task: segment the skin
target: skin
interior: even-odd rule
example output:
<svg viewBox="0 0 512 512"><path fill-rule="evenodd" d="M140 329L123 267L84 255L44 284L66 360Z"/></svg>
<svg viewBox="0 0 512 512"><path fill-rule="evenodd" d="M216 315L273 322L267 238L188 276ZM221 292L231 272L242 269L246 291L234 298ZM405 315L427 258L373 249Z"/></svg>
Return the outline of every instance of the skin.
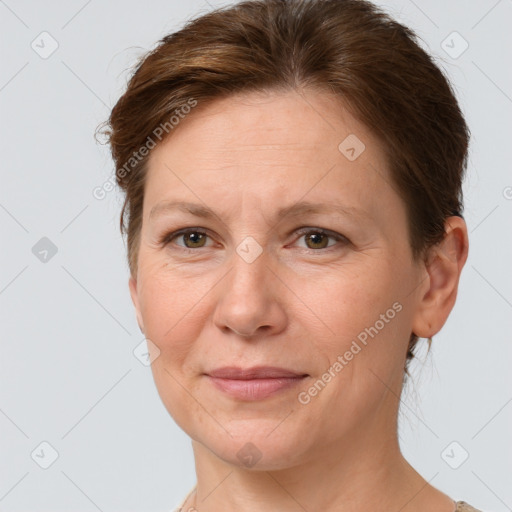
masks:
<svg viewBox="0 0 512 512"><path fill-rule="evenodd" d="M141 330L152 343L152 371L160 397L174 420L192 439L197 475L197 492L192 494L182 510L217 511L397 511L453 512L455 502L426 482L402 457L397 437L397 416L409 336L412 331L421 337L433 336L442 328L454 304L460 275L468 253L467 227L460 217L447 218L445 240L430 251L427 260L414 261L409 244L406 207L393 186L380 142L329 93L321 91L251 92L197 106L150 155L143 209L143 220L137 272L128 283ZM297 386L260 401L235 400L213 386L204 373L220 366L279 366L309 375ZM299 402L297 394L310 388L350 347L364 329L374 325L397 302L403 308L353 357L307 405ZM277 210L301 201L336 204L358 213L309 213L276 219ZM205 219L173 209L149 215L155 206L169 200L185 201L212 208L218 216ZM350 162L337 147L350 134L355 134L367 147L356 160ZM250 263L235 250L249 236L256 240L263 252ZM236 454L248 442L255 446L261 457L251 468L240 461ZM209 235L190 240L181 236L159 243L165 235L190 226ZM347 237L345 242L333 238L296 233L301 227L329 230Z"/></svg>

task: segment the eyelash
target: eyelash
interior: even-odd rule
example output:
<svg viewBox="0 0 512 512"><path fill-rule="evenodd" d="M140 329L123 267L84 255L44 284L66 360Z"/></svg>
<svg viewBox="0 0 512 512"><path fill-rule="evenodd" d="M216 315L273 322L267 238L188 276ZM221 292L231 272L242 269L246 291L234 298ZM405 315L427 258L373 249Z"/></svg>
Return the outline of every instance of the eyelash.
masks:
<svg viewBox="0 0 512 512"><path fill-rule="evenodd" d="M294 232L301 237L307 234L318 234L323 235L342 243L342 245L347 245L351 242L348 238L338 233L320 228L304 227L306 228L300 228ZM160 246L165 246L171 243L174 239L187 234L196 233L207 236L211 239L206 231L201 228L185 228L180 230L163 235L159 241ZM334 250L336 249L335 244L326 248L314 249L304 249L310 252L324 252ZM195 253L200 249L202 249L206 247L190 248L183 246L176 246L180 249L188 253Z"/></svg>

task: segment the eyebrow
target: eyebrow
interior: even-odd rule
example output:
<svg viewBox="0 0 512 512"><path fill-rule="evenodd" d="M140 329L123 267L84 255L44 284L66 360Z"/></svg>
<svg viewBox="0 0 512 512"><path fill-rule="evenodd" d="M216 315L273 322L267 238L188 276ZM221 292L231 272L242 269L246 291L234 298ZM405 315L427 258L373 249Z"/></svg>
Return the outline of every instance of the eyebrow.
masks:
<svg viewBox="0 0 512 512"><path fill-rule="evenodd" d="M285 217L295 217L307 214L337 214L350 217L359 218L369 218L368 213L363 210L334 203L315 203L302 201L286 207L279 208L275 219L280 220ZM208 206L195 203L180 201L163 201L155 205L151 210L149 216L150 219L168 212L179 211L193 215L197 217L208 219L215 218L219 219L220 217L217 213Z"/></svg>

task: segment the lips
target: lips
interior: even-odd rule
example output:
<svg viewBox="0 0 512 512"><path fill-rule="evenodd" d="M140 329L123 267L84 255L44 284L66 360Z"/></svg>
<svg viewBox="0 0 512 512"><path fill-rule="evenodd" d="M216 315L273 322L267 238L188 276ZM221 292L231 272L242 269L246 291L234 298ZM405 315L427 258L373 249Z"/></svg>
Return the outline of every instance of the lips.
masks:
<svg viewBox="0 0 512 512"><path fill-rule="evenodd" d="M249 401L260 400L274 395L285 390L295 386L308 376L307 374L298 373L287 369L276 367L260 367L249 368L227 367L219 368L211 371L206 374L207 378L214 384L216 388L233 398L244 401Z"/></svg>
<svg viewBox="0 0 512 512"><path fill-rule="evenodd" d="M208 372L209 376L218 378L238 380L260 379L283 378L303 377L305 374L298 373L293 371L277 367L258 366L250 368L228 367L219 368Z"/></svg>

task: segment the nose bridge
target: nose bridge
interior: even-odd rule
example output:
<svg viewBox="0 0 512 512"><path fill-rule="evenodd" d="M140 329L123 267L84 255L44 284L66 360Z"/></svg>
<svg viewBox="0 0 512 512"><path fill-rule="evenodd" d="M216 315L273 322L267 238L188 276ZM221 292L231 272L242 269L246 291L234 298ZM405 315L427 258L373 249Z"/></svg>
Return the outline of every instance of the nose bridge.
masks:
<svg viewBox="0 0 512 512"><path fill-rule="evenodd" d="M232 271L229 279L231 291L242 296L248 293L255 295L254 299L261 295L265 295L267 280L270 272L269 265L270 254L264 248L253 236L246 236L242 240L235 248L231 261Z"/></svg>
<svg viewBox="0 0 512 512"><path fill-rule="evenodd" d="M265 197L259 197L246 188L239 191L239 198L235 217L234 215L232 230L234 238L234 249L230 263L232 267L230 279L230 287L233 293L241 295L241 299L247 293L253 293L253 300L264 299L269 291L269 280L275 278L269 267L272 267L272 255L269 248L273 245L270 240L273 234L268 218L269 213L265 214L266 210L272 210L274 196L270 193Z"/></svg>
<svg viewBox="0 0 512 512"><path fill-rule="evenodd" d="M220 289L214 317L215 324L222 330L231 330L239 334L250 336L254 335L259 329L264 327L266 331L281 330L285 324L285 315L277 295L278 291L275 286L271 286L271 280L275 278L271 266L271 257L253 237L246 237L234 248L229 265L231 269L223 283Z"/></svg>

